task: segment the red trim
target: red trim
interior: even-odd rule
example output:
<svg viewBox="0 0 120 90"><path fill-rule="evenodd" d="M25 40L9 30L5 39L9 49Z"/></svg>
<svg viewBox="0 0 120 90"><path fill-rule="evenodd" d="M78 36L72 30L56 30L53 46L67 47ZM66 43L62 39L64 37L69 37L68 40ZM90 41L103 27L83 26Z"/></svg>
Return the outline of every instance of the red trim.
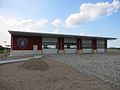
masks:
<svg viewBox="0 0 120 90"><path fill-rule="evenodd" d="M61 41L62 45L62 48L60 49L64 50L64 39L62 37L62 43Z"/></svg>
<svg viewBox="0 0 120 90"><path fill-rule="evenodd" d="M92 41L92 49L97 49L97 41L98 40L94 39Z"/></svg>
<svg viewBox="0 0 120 90"><path fill-rule="evenodd" d="M38 49L41 50L42 50L42 37L39 37L39 44Z"/></svg>
<svg viewBox="0 0 120 90"><path fill-rule="evenodd" d="M80 39L80 49L82 49L82 39Z"/></svg>
<svg viewBox="0 0 120 90"><path fill-rule="evenodd" d="M64 50L64 39L62 38L58 38L58 50Z"/></svg>
<svg viewBox="0 0 120 90"><path fill-rule="evenodd" d="M79 39L77 39L77 49L79 49Z"/></svg>
<svg viewBox="0 0 120 90"><path fill-rule="evenodd" d="M13 37L11 35L11 50L13 50Z"/></svg>
<svg viewBox="0 0 120 90"><path fill-rule="evenodd" d="M80 49L82 49L82 39L77 39L77 47L78 51Z"/></svg>
<svg viewBox="0 0 120 90"><path fill-rule="evenodd" d="M105 42L104 45L105 49L107 49L107 40L103 41Z"/></svg>
<svg viewBox="0 0 120 90"><path fill-rule="evenodd" d="M58 50L62 49L61 48L60 45L61 47L60 42L60 38L58 38Z"/></svg>

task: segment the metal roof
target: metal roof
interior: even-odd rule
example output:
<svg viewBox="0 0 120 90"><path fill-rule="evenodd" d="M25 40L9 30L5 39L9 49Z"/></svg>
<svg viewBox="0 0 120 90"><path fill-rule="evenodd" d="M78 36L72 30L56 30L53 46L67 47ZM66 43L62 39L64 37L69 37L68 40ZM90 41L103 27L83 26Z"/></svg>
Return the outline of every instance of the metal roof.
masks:
<svg viewBox="0 0 120 90"><path fill-rule="evenodd" d="M37 36L50 37L58 37L71 38L77 38L90 39L101 39L114 40L118 38L104 37L93 36L89 36L75 35L61 34L45 33L31 32L15 31L9 31L11 30L7 31L12 35L23 36Z"/></svg>

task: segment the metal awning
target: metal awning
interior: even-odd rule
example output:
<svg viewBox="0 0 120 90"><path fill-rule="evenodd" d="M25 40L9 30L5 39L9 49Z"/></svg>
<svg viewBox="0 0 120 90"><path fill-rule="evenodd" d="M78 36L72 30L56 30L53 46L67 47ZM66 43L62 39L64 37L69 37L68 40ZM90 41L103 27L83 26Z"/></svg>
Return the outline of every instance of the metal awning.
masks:
<svg viewBox="0 0 120 90"><path fill-rule="evenodd" d="M49 37L54 37L59 38L57 37L70 38L76 38L89 39L101 39L114 40L118 38L104 37L93 36L89 36L75 35L64 34L60 34L46 33L42 33L34 32L30 32L16 31L8 31L11 35L24 36L38 36L47 37L51 38Z"/></svg>

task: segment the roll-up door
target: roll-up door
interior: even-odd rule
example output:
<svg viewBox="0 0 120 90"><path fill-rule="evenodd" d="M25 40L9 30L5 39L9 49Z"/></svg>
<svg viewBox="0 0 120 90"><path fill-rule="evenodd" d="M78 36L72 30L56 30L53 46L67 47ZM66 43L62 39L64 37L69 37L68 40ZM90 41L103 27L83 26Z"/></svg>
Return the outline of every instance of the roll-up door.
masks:
<svg viewBox="0 0 120 90"><path fill-rule="evenodd" d="M64 47L65 53L76 53L76 48L77 50L76 43L76 39L72 39L66 38L64 40Z"/></svg>
<svg viewBox="0 0 120 90"><path fill-rule="evenodd" d="M83 39L82 41L82 45L83 53L92 53L92 40L87 39Z"/></svg>
<svg viewBox="0 0 120 90"><path fill-rule="evenodd" d="M58 52L57 45L57 38L43 38L42 46L43 54L54 54Z"/></svg>

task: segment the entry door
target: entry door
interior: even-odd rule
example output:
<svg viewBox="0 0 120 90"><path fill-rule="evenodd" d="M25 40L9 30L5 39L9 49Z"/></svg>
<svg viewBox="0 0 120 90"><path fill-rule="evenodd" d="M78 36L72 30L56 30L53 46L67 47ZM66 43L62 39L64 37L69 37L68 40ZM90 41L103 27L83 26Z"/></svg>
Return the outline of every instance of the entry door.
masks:
<svg viewBox="0 0 120 90"><path fill-rule="evenodd" d="M38 45L33 45L33 54L36 55L37 55L38 49Z"/></svg>

